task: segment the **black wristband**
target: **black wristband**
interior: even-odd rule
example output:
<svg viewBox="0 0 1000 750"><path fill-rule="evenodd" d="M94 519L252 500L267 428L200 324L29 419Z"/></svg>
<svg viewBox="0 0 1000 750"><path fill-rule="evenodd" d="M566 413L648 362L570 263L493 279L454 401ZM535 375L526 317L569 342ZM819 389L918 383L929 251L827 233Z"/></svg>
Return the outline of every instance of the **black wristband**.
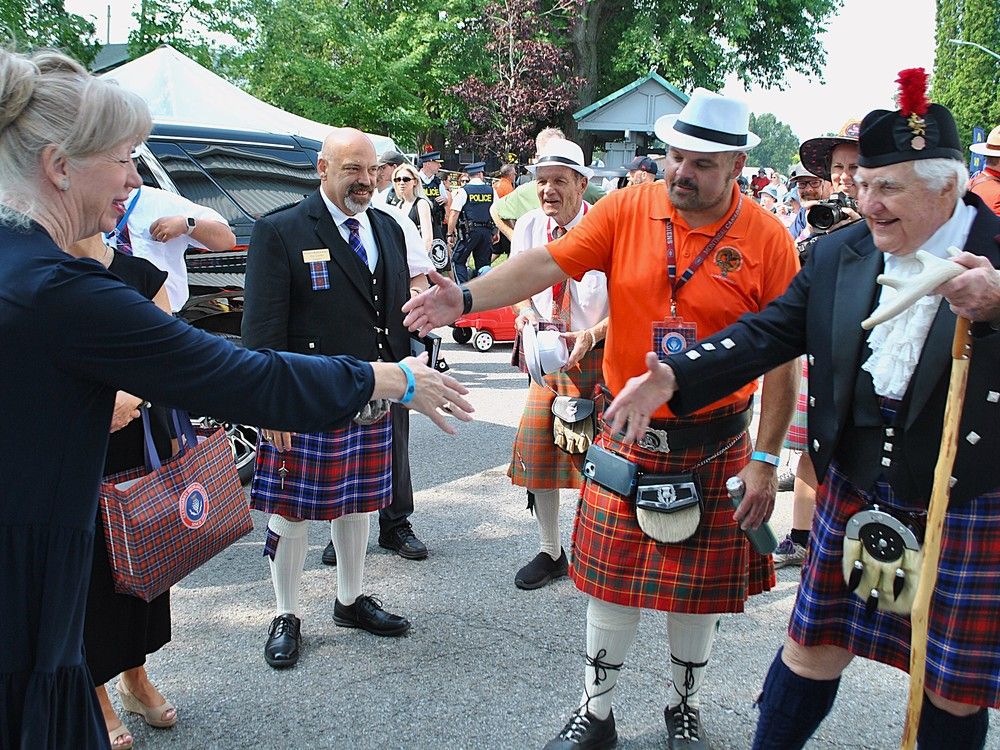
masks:
<svg viewBox="0 0 1000 750"><path fill-rule="evenodd" d="M461 288L463 297L463 315L470 313L472 311L473 303L473 299L471 291L464 284Z"/></svg>

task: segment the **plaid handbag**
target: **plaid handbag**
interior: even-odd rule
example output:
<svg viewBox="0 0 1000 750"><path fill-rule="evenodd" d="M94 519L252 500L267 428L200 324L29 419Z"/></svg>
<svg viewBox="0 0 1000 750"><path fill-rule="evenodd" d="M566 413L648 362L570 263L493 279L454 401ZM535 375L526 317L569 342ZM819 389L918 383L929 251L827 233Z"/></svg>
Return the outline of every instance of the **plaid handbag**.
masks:
<svg viewBox="0 0 1000 750"><path fill-rule="evenodd" d="M161 464L153 444L147 411L143 408L143 423L147 465L106 476L100 487L99 504L115 591L150 601L250 531L253 524L224 428L195 429L186 414L173 410L172 417L180 449L176 455Z"/></svg>

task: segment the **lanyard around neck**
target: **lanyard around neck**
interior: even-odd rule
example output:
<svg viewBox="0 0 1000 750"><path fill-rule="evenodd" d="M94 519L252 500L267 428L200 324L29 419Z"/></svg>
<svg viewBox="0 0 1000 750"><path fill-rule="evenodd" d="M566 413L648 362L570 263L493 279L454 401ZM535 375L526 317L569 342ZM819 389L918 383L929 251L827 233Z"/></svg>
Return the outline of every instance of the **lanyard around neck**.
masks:
<svg viewBox="0 0 1000 750"><path fill-rule="evenodd" d="M672 221L667 219L666 224L667 274L672 293L671 300L671 316L676 317L676 301L679 291L690 279L732 227L740 214L743 198L741 194L735 209L723 226L719 229L704 248L678 279L676 275L676 254Z"/></svg>
<svg viewBox="0 0 1000 750"><path fill-rule="evenodd" d="M137 202L140 196L141 190L141 185L136 191L125 212L117 224L113 231L106 236L110 239L111 236L119 237L123 229L127 225L127 221Z"/></svg>

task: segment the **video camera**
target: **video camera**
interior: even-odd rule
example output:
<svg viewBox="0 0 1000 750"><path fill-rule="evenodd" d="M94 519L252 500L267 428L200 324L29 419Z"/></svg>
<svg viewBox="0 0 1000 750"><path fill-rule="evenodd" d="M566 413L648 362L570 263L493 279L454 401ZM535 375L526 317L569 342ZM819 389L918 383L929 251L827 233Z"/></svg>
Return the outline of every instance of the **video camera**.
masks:
<svg viewBox="0 0 1000 750"><path fill-rule="evenodd" d="M857 212L857 202L845 193L839 192L831 195L829 199L817 203L807 210L806 219L809 225L819 231L827 231L833 226L849 218L843 209L848 208Z"/></svg>

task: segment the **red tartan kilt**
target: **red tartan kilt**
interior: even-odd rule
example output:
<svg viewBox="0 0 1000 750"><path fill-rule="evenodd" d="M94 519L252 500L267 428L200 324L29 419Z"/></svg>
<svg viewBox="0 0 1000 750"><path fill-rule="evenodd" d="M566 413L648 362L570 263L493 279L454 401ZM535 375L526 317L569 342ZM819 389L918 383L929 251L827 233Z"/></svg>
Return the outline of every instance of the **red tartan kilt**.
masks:
<svg viewBox="0 0 1000 750"><path fill-rule="evenodd" d="M550 407L556 395L551 391L531 383L513 447L513 456L508 472L513 484L539 490L566 488L579 489L583 484L582 470L583 454L569 454L556 447L553 441L553 417ZM561 372L546 376L545 381L561 395L588 398L593 398L595 386L602 381L603 348L590 351L581 361L581 369L570 372Z"/></svg>
<svg viewBox="0 0 1000 750"><path fill-rule="evenodd" d="M808 451L807 413L808 409L807 403L808 399L808 364L806 358L802 356L801 360L802 366L801 377L796 408L784 442L784 447L791 450Z"/></svg>
<svg viewBox="0 0 1000 750"><path fill-rule="evenodd" d="M251 488L251 507L262 512L275 513L287 518L310 520L331 520L350 513L361 513L379 510L391 502L391 420L388 415L374 425L358 425L352 422L346 427L325 432L296 434L292 437L292 450L280 453L269 443L259 442L254 476ZM283 483L279 472L283 464L287 472Z"/></svg>
<svg viewBox="0 0 1000 750"><path fill-rule="evenodd" d="M694 536L681 544L662 544L646 536L637 523L633 501L586 480L573 531L571 578L581 591L605 601L635 607L694 614L742 612L747 596L769 590L776 584L772 558L755 553L733 518L734 511L725 488L726 479L738 473L747 463L751 445L745 432L734 446L698 471L706 501L700 527ZM686 471L728 442L663 454L620 443L603 428L596 443L638 464L643 472L670 473ZM739 407L727 407L711 413L712 419L739 411ZM678 426L708 421L701 415L678 422Z"/></svg>

